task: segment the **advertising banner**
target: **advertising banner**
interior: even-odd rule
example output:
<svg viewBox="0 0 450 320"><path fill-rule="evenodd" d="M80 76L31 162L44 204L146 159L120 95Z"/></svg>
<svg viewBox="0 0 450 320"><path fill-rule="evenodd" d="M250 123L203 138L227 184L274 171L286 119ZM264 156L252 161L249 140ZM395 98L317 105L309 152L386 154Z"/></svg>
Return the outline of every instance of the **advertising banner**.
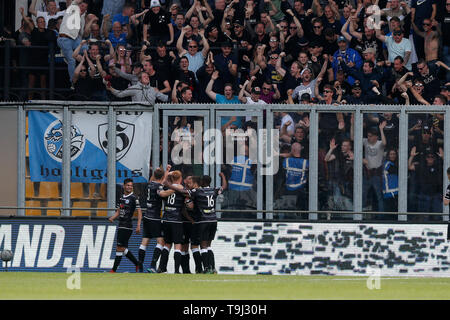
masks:
<svg viewBox="0 0 450 320"><path fill-rule="evenodd" d="M107 165L108 131L107 115L94 111L73 111L70 131L71 151L71 182L107 183ZM117 183L123 183L124 178L132 178L135 183L145 183L148 179L151 150L152 118L152 112L121 112L117 115L116 136L116 175ZM62 153L63 133L62 112L34 111L28 112L29 129L30 171L31 181L61 181L62 167Z"/></svg>

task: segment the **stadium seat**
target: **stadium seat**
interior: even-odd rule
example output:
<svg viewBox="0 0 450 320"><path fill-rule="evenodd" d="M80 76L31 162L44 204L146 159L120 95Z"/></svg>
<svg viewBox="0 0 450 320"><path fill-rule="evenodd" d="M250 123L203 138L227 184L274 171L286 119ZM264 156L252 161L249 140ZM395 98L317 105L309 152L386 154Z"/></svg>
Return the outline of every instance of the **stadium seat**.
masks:
<svg viewBox="0 0 450 320"><path fill-rule="evenodd" d="M75 208L91 208L91 202L89 201L74 201L72 206ZM72 212L72 216L91 216L91 210L73 210Z"/></svg>
<svg viewBox="0 0 450 320"><path fill-rule="evenodd" d="M27 136L26 140L25 144L26 142L26 157L29 157L29 139Z"/></svg>
<svg viewBox="0 0 450 320"><path fill-rule="evenodd" d="M48 207L62 207L62 201L48 201L47 206ZM61 214L60 210L51 210L51 209L46 211L47 216L60 216Z"/></svg>
<svg viewBox="0 0 450 320"><path fill-rule="evenodd" d="M101 199L105 200L107 195L106 194L106 188L107 184L106 183L102 183L100 186L100 188L99 192L96 192L96 185L98 185L94 183L90 183L89 188L89 198L92 199Z"/></svg>
<svg viewBox="0 0 450 320"><path fill-rule="evenodd" d="M100 211L96 211L96 216L105 217L109 216L108 215L108 211L98 210ZM107 202L101 201L103 202L98 202L97 204L97 208L107 208Z"/></svg>
<svg viewBox="0 0 450 320"><path fill-rule="evenodd" d="M71 183L71 199L86 199L86 198L83 193L83 183L77 182L73 182L75 183Z"/></svg>
<svg viewBox="0 0 450 320"><path fill-rule="evenodd" d="M25 215L28 216L41 216L41 210L37 209L28 209L26 210L25 211ZM41 204L39 200L29 200L28 202L27 200L25 206L28 207L41 207Z"/></svg>
<svg viewBox="0 0 450 320"><path fill-rule="evenodd" d="M56 199L61 197L60 196L58 188L58 183L56 182L41 182L40 184L38 198Z"/></svg>
<svg viewBox="0 0 450 320"><path fill-rule="evenodd" d="M34 198L34 186L32 181L28 179L26 179L26 192L25 194L27 199L31 198Z"/></svg>

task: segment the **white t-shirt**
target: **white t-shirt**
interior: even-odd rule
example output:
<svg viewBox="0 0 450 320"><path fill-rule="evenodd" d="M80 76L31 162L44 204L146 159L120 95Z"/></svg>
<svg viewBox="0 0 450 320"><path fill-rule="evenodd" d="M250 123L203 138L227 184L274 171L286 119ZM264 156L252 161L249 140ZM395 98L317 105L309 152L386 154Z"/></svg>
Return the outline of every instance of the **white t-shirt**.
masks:
<svg viewBox="0 0 450 320"><path fill-rule="evenodd" d="M256 102L251 99L251 97L245 97L246 101L246 104L266 104L266 102L260 99ZM258 120L252 119L257 117L246 116L245 119L246 123L248 121L252 121L256 122Z"/></svg>
<svg viewBox="0 0 450 320"><path fill-rule="evenodd" d="M295 127L294 122L292 118L289 114L284 115L281 121L281 125L280 128L282 128L286 122L290 121L291 123L286 129L287 132L293 134L294 132Z"/></svg>
<svg viewBox="0 0 450 320"><path fill-rule="evenodd" d="M386 36L385 39L386 46L388 50L388 59L391 63L395 63L394 62L395 57L400 56L404 59L406 52L412 52L412 48L410 39L403 38L401 42L400 43L396 43L393 38L393 36ZM405 66L410 72L412 67L411 62L411 56L410 58Z"/></svg>
<svg viewBox="0 0 450 320"><path fill-rule="evenodd" d="M86 12L80 17L80 11L79 6L75 4L71 4L65 11L59 32L60 34L64 34L70 36L74 41L79 35L81 38L84 30L86 13ZM76 16L77 14L80 18L80 22L79 27L81 28L74 28L74 21L77 21L72 17Z"/></svg>
<svg viewBox="0 0 450 320"><path fill-rule="evenodd" d="M64 16L65 12L65 10L57 12L55 15L49 15L49 13L45 11L39 11L35 12L37 13L36 19L39 17L44 17L45 21L45 27L46 29L48 27L48 23L50 19L56 19L61 16Z"/></svg>
<svg viewBox="0 0 450 320"><path fill-rule="evenodd" d="M369 144L367 138L364 138L363 141L364 150L365 154L365 159L367 159L368 161L367 169L376 169L383 165L384 149L385 148L381 140L377 140L377 142L373 145Z"/></svg>

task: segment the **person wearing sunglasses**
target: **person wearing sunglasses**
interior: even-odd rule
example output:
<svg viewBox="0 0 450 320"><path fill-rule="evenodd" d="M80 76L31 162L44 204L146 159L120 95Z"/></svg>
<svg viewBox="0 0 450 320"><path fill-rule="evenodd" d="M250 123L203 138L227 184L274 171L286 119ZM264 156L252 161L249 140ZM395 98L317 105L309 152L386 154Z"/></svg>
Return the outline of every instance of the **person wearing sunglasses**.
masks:
<svg viewBox="0 0 450 320"><path fill-rule="evenodd" d="M440 35L436 29L437 25L438 25L436 21L432 21L431 19L425 19L422 24L423 28L422 32L413 21L412 24L415 34L420 37L424 39L424 45L423 50L425 54L425 60L428 62L434 62L438 60L439 50Z"/></svg>
<svg viewBox="0 0 450 320"><path fill-rule="evenodd" d="M434 96L440 93L440 81L439 77L440 69L446 69L448 73L450 68L441 61L431 62L427 62L421 58L417 64L417 72L414 73L415 77L423 81L424 85L424 89L423 96L428 102L432 103Z"/></svg>
<svg viewBox="0 0 450 320"><path fill-rule="evenodd" d="M202 38L203 42L203 49L199 53L199 44L196 40L191 40L188 44L188 50L185 50L182 46L184 37L186 30L184 27L181 32L180 36L177 41L177 48L179 57L186 57L189 61L189 65L188 70L195 73L203 65L208 53L209 49L209 45L207 40L204 34L204 29L200 30L199 34Z"/></svg>

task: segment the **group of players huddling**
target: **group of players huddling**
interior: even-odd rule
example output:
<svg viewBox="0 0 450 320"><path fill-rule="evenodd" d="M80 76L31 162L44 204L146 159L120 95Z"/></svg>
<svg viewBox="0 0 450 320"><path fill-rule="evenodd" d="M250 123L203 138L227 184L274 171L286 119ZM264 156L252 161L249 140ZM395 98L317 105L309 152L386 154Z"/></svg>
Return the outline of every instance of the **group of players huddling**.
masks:
<svg viewBox="0 0 450 320"><path fill-rule="evenodd" d="M124 192L118 201L116 213L108 219L112 222L118 217L117 249L114 264L110 272L115 273L124 255L135 264L137 272L143 272L144 268L143 263L145 257L146 249L150 239L156 238L157 244L153 253L151 264L147 271L151 273L163 273L167 271L170 250L174 244L174 253L175 273L180 273L180 265L183 273L190 273L189 260L189 243L194 260L196 273L217 273L211 243L215 236L217 228L217 218L215 208L216 199L227 187L224 175L220 173L222 180L222 186L218 188L210 188L211 176L187 176L184 180L180 171L170 171L172 166L168 165L165 172L162 168L157 168L150 179L147 188L147 209L143 217L143 235L137 259L128 249L128 242L133 232L132 221L134 210L138 211L138 218L136 233L140 233L142 213L138 198L133 192L133 179L125 179L123 186ZM159 268L155 267L159 259Z"/></svg>

